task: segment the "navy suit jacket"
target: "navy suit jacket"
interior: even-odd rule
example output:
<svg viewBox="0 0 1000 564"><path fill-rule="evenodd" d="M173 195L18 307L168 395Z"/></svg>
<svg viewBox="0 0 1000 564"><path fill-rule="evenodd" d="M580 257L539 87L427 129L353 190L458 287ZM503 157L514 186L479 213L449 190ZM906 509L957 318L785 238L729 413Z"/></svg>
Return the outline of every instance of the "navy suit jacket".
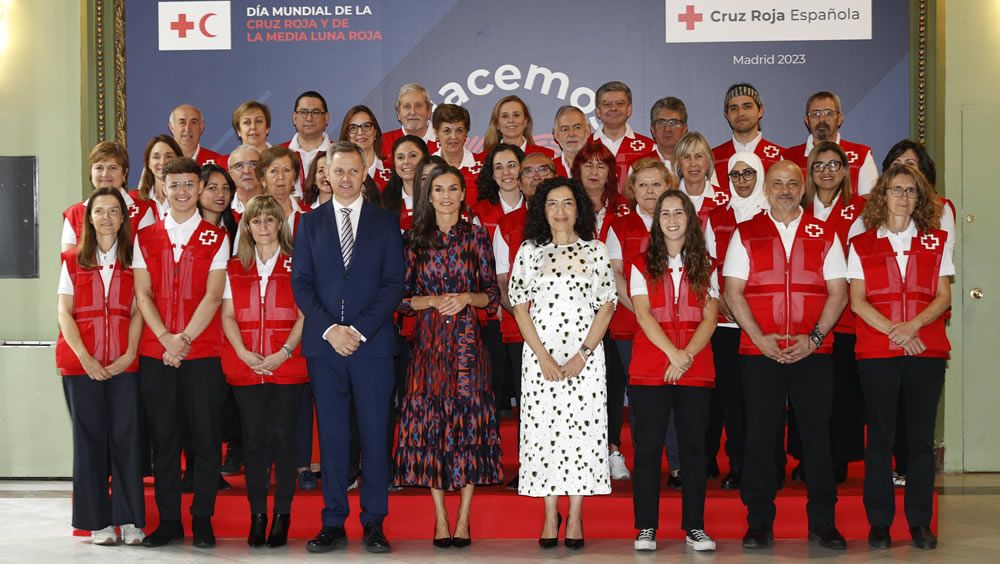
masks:
<svg viewBox="0 0 1000 564"><path fill-rule="evenodd" d="M369 358L393 355L395 343L393 328L393 314L402 297L403 289L404 258L398 216L389 213L366 201L361 207L350 266L345 269L332 199L302 216L296 232L292 268L292 284L296 301L305 318L302 340L302 354L307 357L341 357L321 335L333 324L352 325L367 339L352 356Z"/></svg>

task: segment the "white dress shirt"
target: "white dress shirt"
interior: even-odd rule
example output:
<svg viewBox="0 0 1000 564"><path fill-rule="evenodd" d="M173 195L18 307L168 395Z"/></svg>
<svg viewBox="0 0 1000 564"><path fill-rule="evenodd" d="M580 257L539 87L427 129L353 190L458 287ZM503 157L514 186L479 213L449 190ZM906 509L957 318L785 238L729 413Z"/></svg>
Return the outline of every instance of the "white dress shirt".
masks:
<svg viewBox="0 0 1000 564"><path fill-rule="evenodd" d="M359 194L355 200L346 206L342 204L335 197L331 201L334 211L337 233L340 234L343 222L343 213L341 210L346 208L350 210L349 214L353 234L356 243L357 238L360 215L363 202L363 197ZM353 326L349 326L352 330L360 336L361 343L368 339ZM332 324L323 332L322 337L325 340L330 330L340 324Z"/></svg>

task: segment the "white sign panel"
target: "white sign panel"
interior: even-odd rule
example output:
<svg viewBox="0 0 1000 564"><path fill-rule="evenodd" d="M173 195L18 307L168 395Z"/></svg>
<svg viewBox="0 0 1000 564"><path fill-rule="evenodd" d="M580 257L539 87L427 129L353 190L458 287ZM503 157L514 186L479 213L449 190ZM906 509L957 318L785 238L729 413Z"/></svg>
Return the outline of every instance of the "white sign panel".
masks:
<svg viewBox="0 0 1000 564"><path fill-rule="evenodd" d="M868 40L872 39L872 0L665 0L665 42L672 43L741 42Z"/></svg>

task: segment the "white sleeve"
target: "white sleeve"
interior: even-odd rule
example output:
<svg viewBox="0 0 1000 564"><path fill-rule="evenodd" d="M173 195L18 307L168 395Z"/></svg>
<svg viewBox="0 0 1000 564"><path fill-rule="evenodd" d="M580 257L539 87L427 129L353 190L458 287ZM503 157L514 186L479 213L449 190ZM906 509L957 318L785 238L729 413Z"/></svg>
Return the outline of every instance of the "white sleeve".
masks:
<svg viewBox="0 0 1000 564"><path fill-rule="evenodd" d="M497 275L510 273L509 254L509 248L501 233L500 229L498 226L494 233L493 242L493 249L495 264L495 272Z"/></svg>
<svg viewBox="0 0 1000 564"><path fill-rule="evenodd" d="M710 282L708 290L708 296L714 298L719 299L721 294L719 287L719 278L714 270L711 273L709 280Z"/></svg>
<svg viewBox="0 0 1000 564"><path fill-rule="evenodd" d="M222 299L232 299L232 293L230 280L228 272L225 279L225 285Z"/></svg>
<svg viewBox="0 0 1000 564"><path fill-rule="evenodd" d="M648 295L648 290L646 281L642 273L635 265L631 265L631 272L629 282L629 295L630 297L638 295Z"/></svg>
<svg viewBox="0 0 1000 564"><path fill-rule="evenodd" d="M144 259L139 243L139 238L136 236L133 246L132 265L132 269L148 269Z"/></svg>
<svg viewBox="0 0 1000 564"><path fill-rule="evenodd" d="M718 259L717 247L717 243L713 228L709 217L706 221L706 225L704 230L706 250L713 259Z"/></svg>
<svg viewBox="0 0 1000 564"><path fill-rule="evenodd" d="M75 232L68 219L64 219L61 237L60 240L61 245L70 245L75 246L77 243L77 238Z"/></svg>
<svg viewBox="0 0 1000 564"><path fill-rule="evenodd" d="M947 243L949 250L953 251L955 244L955 225L956 219L952 207L946 204L944 204L940 224L940 228L948 234Z"/></svg>
<svg viewBox="0 0 1000 564"><path fill-rule="evenodd" d="M727 250L723 271L723 277L732 277L744 280L749 279L749 258L740 236L739 227L734 232Z"/></svg>
<svg viewBox="0 0 1000 564"><path fill-rule="evenodd" d="M229 257L228 234L223 236L222 244L213 259L209 271L221 270L226 270Z"/></svg>
<svg viewBox="0 0 1000 564"><path fill-rule="evenodd" d="M608 233L605 243L608 253L609 260L623 260L623 254L620 242L615 232L613 227L610 227Z"/></svg>
<svg viewBox="0 0 1000 564"><path fill-rule="evenodd" d="M866 230L864 226L863 219L859 215L852 224L849 230L848 235L848 242L855 237L865 232Z"/></svg>
<svg viewBox="0 0 1000 564"><path fill-rule="evenodd" d="M858 255L852 243L849 248L847 263L847 277L848 281L857 280L864 280L864 275L863 268Z"/></svg>
<svg viewBox="0 0 1000 564"><path fill-rule="evenodd" d="M146 213L140 221L138 225L139 230L154 224L156 220L154 209L150 207L146 209Z"/></svg>
<svg viewBox="0 0 1000 564"><path fill-rule="evenodd" d="M472 224L475 225L480 226L482 225L480 220L479 220L478 216L474 217L473 216Z"/></svg>
<svg viewBox="0 0 1000 564"><path fill-rule="evenodd" d="M956 271L953 260L953 248L947 245L944 247L939 276L955 276Z"/></svg>
<svg viewBox="0 0 1000 564"><path fill-rule="evenodd" d="M242 221L237 225L237 230L234 237L234 241L232 247L232 255L230 255L234 257L237 255L241 236L241 231Z"/></svg>
<svg viewBox="0 0 1000 564"><path fill-rule="evenodd" d="M874 158L870 149L866 155L862 165L859 171L858 180L858 186L857 193L862 196L867 195L873 188L879 176L877 167L874 161Z"/></svg>
<svg viewBox="0 0 1000 564"><path fill-rule="evenodd" d="M825 259L823 268L824 280L842 279L847 277L847 265L842 246L839 240L839 236L835 234L832 245Z"/></svg>
<svg viewBox="0 0 1000 564"><path fill-rule="evenodd" d="M57 291L57 295L67 295L71 296L75 295L75 290L66 265L65 261L62 261L58 286Z"/></svg>

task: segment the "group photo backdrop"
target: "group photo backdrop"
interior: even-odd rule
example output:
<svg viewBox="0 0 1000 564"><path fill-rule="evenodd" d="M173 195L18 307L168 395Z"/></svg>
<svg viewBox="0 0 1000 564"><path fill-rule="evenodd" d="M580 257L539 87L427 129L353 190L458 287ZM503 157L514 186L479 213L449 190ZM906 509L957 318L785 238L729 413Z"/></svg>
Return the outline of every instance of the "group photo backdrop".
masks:
<svg viewBox="0 0 1000 564"><path fill-rule="evenodd" d="M468 147L478 151L494 102L511 93L524 99L533 115L535 143L556 148L551 136L552 119L558 106L570 103L583 109L596 127L594 92L602 83L617 79L631 86L633 98L632 128L649 136L649 106L663 96L677 96L688 105L690 131L701 131L714 147L732 136L722 112L724 92L733 83L750 82L759 89L766 112L761 124L766 138L785 146L801 144L808 134L803 124L805 101L812 92L830 89L842 98L843 138L871 145L878 163L892 144L909 135L910 111L909 0L620 0L616 2L570 0L485 2L477 0L373 0L354 4L301 0L152 2L132 0L126 4L127 134L132 167L130 185L137 184L145 142L153 135L166 132L170 109L185 102L200 107L207 122L201 145L226 155L240 143L231 125L232 110L251 98L268 105L273 115L269 143L283 143L295 133L291 120L294 100L302 91L317 90L327 99L330 115L329 136L336 139L345 110L358 103L371 107L385 132L399 127L393 108L400 85L415 81L427 87L433 104L459 103L473 116Z"/></svg>

